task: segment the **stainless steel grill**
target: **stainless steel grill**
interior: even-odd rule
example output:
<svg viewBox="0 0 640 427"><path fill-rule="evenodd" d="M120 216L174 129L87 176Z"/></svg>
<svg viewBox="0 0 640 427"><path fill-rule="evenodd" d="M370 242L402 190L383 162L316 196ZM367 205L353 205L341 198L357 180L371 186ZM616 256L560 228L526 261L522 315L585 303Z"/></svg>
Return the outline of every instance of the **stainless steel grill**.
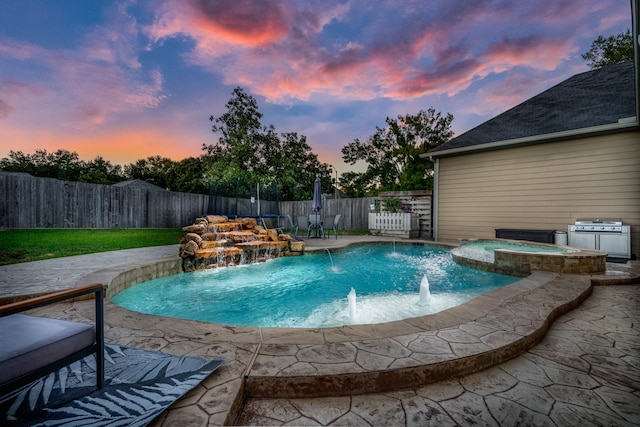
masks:
<svg viewBox="0 0 640 427"><path fill-rule="evenodd" d="M623 225L623 221L619 219L577 219L574 225L569 225L568 232L569 245L582 248L599 250L608 254L608 256L615 258L630 258L631 254L630 237L630 227L627 225Z"/></svg>

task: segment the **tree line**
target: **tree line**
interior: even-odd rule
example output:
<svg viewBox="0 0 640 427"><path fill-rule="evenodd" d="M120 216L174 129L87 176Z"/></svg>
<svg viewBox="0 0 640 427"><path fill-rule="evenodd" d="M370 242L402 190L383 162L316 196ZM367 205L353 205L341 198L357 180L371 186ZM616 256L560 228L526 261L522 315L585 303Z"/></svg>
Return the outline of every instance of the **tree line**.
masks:
<svg viewBox="0 0 640 427"><path fill-rule="evenodd" d="M158 156L152 156L124 166L113 164L99 155L91 161L82 161L77 153L62 149L50 152L44 149L36 149L33 154L28 154L21 151L10 151L8 157L0 159L0 170L11 172L19 172L28 173L37 177L45 177L63 180L109 185L131 179L141 179L167 189L183 192L205 193L209 190L198 180L189 183L189 175L194 172L194 160L196 164L200 160L191 158L177 161ZM185 169L191 172L184 174Z"/></svg>

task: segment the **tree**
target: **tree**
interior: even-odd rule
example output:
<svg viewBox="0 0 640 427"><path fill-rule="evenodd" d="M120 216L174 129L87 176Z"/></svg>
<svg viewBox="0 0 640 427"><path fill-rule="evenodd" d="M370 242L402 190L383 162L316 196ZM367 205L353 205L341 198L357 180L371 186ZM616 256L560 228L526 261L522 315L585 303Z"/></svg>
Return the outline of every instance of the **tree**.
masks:
<svg viewBox="0 0 640 427"><path fill-rule="evenodd" d="M9 172L21 172L30 174L34 176L39 176L37 166L31 156L21 151L16 151L10 150L9 156L0 160L0 169Z"/></svg>
<svg viewBox="0 0 640 427"><path fill-rule="evenodd" d="M39 177L46 177L69 181L77 181L90 183L110 185L125 179L122 173L121 166L112 164L99 156L89 162L82 161L76 152L60 149L50 153L43 149L37 149L33 155L26 154L20 151L9 151L9 157L0 160L0 169L5 171L24 172Z"/></svg>
<svg viewBox="0 0 640 427"><path fill-rule="evenodd" d="M377 191L429 189L433 188L432 175L433 163L419 157L423 153L442 144L454 135L450 127L454 117L450 114L443 116L432 107L426 111L422 110L415 115L398 116L395 120L387 117L385 128L376 127L376 132L364 142L357 139L342 148L343 161L354 166L360 160L368 164L365 172L346 175L340 180L340 185L348 194L373 195Z"/></svg>
<svg viewBox="0 0 640 427"><path fill-rule="evenodd" d="M582 58L587 61L590 69L596 69L630 60L632 60L634 55L632 34L630 28L624 32L604 38L601 34L597 39L593 41L590 50L582 55Z"/></svg>
<svg viewBox="0 0 640 427"><path fill-rule="evenodd" d="M210 158L204 155L199 157L188 157L178 162L174 162L167 172L166 178L168 183L168 188L172 191L191 193L208 194L209 190L205 177L205 169Z"/></svg>
<svg viewBox="0 0 640 427"><path fill-rule="evenodd" d="M206 179L213 185L217 193L231 197L246 197L251 194L257 183L266 188L276 182L281 200L299 200L311 197L316 175L322 176L324 190L331 190L330 170L328 165L320 163L308 144L305 136L294 133L283 133L281 139L273 125L263 126L261 120L263 116L259 111L257 101L240 87L235 87L232 97L226 104L227 111L219 117L210 116L209 120L213 122L212 131L220 136L215 144L203 144L203 149L211 159L205 170Z"/></svg>
<svg viewBox="0 0 640 427"><path fill-rule="evenodd" d="M322 187L325 192L330 192L332 187L330 166L320 162L308 144L305 136L291 132L282 134L282 139L275 153L273 174L278 183L281 200L304 200L313 198L313 186L316 176L321 176Z"/></svg>
<svg viewBox="0 0 640 427"><path fill-rule="evenodd" d="M149 182L160 187L167 189L171 189L168 175L170 171L174 166L175 162L169 158L158 156L150 156L149 158L138 160L134 163L125 166L125 172L129 179L137 179Z"/></svg>
<svg viewBox="0 0 640 427"><path fill-rule="evenodd" d="M262 168L264 156L263 136L268 130L261 125L262 114L258 110L257 101L251 96L245 93L242 88L236 87L233 92L233 96L226 104L227 111L221 117L210 116L209 120L213 122L212 131L221 134L216 144L208 145L203 145L203 150L212 155L222 155L229 161L245 170L259 172Z"/></svg>
<svg viewBox="0 0 640 427"><path fill-rule="evenodd" d="M373 194L373 189L370 190L365 174L351 171L347 171L341 175L339 180L340 188L342 188L348 198L358 198L365 197Z"/></svg>
<svg viewBox="0 0 640 427"><path fill-rule="evenodd" d="M90 183L109 185L122 181L124 178L122 172L122 167L119 165L112 165L109 161L104 159L99 155L90 162L86 162L82 174L78 177L78 181Z"/></svg>
<svg viewBox="0 0 640 427"><path fill-rule="evenodd" d="M245 197L251 192L251 187L263 180L265 165L265 155L264 142L269 131L261 125L262 114L258 110L257 101L240 87L236 87L231 98L226 104L227 111L219 117L211 115L209 119L213 123L211 131L220 135L216 143L208 145L203 144L203 148L212 159L211 165L206 172L206 178L213 183L220 193L228 196Z"/></svg>

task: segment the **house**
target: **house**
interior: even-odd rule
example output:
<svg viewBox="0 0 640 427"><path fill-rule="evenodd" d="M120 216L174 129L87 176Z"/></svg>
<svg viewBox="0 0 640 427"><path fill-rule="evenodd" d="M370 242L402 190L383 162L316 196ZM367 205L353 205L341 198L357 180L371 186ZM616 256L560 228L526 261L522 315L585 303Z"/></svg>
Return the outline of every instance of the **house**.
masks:
<svg viewBox="0 0 640 427"><path fill-rule="evenodd" d="M470 238L494 238L496 228L566 230L580 218L618 218L631 227L631 249L633 258L640 252L640 130L636 108L638 74L634 71L634 61L619 64L578 74L422 155L433 160L435 164L434 205L434 239L440 241L453 241Z"/></svg>

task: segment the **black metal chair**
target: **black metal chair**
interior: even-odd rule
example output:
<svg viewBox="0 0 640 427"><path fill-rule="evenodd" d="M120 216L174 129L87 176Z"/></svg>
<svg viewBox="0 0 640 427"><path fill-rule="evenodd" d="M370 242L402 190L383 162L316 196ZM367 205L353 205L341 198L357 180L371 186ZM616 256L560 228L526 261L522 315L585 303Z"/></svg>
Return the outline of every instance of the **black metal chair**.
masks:
<svg viewBox="0 0 640 427"><path fill-rule="evenodd" d="M23 301L0 306L0 334L7 338L12 335L11 343L5 342L0 351L0 361L3 373L0 388L0 396L23 386L91 354L96 353L96 384L99 389L104 385L104 343L103 284L94 284L78 288L57 292ZM24 311L89 294L95 294L95 326L77 322L18 314ZM11 328L5 332L3 328ZM7 358L5 352L10 352Z"/></svg>

